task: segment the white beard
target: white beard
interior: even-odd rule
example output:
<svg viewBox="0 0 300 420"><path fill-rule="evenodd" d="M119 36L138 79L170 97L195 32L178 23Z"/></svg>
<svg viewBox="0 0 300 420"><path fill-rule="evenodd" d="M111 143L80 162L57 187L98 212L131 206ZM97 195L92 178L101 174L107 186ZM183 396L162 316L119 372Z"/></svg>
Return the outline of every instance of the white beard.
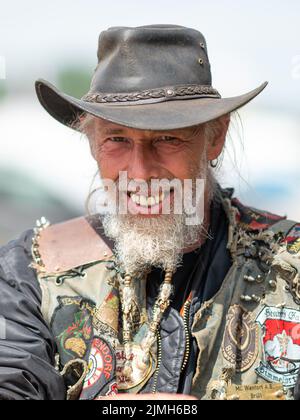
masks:
<svg viewBox="0 0 300 420"><path fill-rule="evenodd" d="M182 261L183 250L198 242L203 229L202 225L188 226L185 223L185 215L161 215L154 218L144 218L134 215L108 215L103 216L103 225L106 235L115 241L115 253L124 271L132 275L146 271L150 266L159 267L165 270L168 269L175 271Z"/></svg>
<svg viewBox="0 0 300 420"><path fill-rule="evenodd" d="M186 220L190 213L183 211L183 214L164 214L150 218L146 218L138 215L107 213L102 214L95 208L96 211L100 216L106 236L115 241L115 247L114 251L120 265L125 272L131 275L141 274L147 272L150 267L156 267L171 270L175 272L182 261L184 250L198 243L200 239L207 235L203 224L191 225L186 224ZM210 201L213 195L215 186L215 178L208 168L205 178L202 170L201 177L202 179L206 178L206 185L209 192L208 200Z"/></svg>

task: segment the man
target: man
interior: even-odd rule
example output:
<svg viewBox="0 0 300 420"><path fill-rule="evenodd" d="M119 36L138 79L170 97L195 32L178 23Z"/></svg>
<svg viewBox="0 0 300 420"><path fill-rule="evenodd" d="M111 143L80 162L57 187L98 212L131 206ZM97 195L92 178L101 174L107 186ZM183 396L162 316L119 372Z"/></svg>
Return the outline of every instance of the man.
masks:
<svg viewBox="0 0 300 420"><path fill-rule="evenodd" d="M155 394L155 398L162 398L161 393L190 395L200 399L280 399L299 398L297 387L300 363L300 293L299 224L269 213L246 207L233 197L233 190L222 190L215 178L213 168L223 149L231 114L259 94L267 83L247 94L233 98L222 98L212 86L206 42L202 34L195 30L179 26L157 25L137 28L112 28L100 34L97 66L89 93L80 100L66 95L44 81L38 81L36 87L39 100L48 112L59 121L87 135L93 156L97 162L104 188L96 190L90 197L94 210L90 216L51 226L43 218L35 229L0 250L0 259L2 339L0 343L0 395L2 399L98 399L110 396L130 399L130 394Z"/></svg>

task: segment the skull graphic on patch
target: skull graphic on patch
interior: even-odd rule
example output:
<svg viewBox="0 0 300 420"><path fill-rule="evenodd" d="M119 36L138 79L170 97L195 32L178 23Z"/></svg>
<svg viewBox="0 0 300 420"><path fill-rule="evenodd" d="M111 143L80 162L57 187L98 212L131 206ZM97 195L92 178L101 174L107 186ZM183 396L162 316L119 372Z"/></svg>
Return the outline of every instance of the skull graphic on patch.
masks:
<svg viewBox="0 0 300 420"><path fill-rule="evenodd" d="M265 307L258 316L256 321L262 329L264 333L262 341L264 352L264 358L260 365L255 372L261 377L270 382L281 383L287 389L295 387L300 369L300 311L287 308Z"/></svg>

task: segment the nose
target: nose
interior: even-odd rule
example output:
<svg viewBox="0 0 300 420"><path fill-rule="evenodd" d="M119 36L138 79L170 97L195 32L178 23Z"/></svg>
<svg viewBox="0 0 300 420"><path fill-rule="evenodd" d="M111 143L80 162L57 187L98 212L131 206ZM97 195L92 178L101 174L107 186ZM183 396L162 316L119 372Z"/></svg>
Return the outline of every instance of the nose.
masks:
<svg viewBox="0 0 300 420"><path fill-rule="evenodd" d="M159 167L157 161L153 155L153 152L150 145L142 144L135 144L132 149L129 162L128 163L127 171L129 179L133 179L148 180L152 178L159 178Z"/></svg>

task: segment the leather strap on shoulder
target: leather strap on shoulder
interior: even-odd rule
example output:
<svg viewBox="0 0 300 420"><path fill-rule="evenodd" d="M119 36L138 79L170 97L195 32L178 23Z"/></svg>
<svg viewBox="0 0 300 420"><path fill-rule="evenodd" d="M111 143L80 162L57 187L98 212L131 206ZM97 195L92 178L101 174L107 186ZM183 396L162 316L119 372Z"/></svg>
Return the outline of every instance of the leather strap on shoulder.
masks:
<svg viewBox="0 0 300 420"><path fill-rule="evenodd" d="M112 257L112 249L109 242L103 239L104 235L101 236L101 230L95 229L91 223L91 219L80 217L63 223L52 225L41 231L38 240L38 248L43 267L43 271L47 273L61 273L77 267L101 260L105 260Z"/></svg>

